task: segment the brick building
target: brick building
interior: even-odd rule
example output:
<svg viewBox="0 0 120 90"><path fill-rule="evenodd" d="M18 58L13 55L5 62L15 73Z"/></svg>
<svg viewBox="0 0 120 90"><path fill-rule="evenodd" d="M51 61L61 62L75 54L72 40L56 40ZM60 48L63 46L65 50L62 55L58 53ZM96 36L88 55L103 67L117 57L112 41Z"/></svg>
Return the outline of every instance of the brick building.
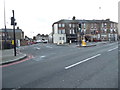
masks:
<svg viewBox="0 0 120 90"><path fill-rule="evenodd" d="M63 20L58 21L54 23L53 23L52 27L53 37L53 43L69 43L71 40L71 42L75 42L79 40L79 38L80 38L84 39L83 38L87 41L117 41L118 33L118 26L117 28L118 23L108 20L110 19L102 20L75 20L77 19L71 20L67 20L63 19Z"/></svg>

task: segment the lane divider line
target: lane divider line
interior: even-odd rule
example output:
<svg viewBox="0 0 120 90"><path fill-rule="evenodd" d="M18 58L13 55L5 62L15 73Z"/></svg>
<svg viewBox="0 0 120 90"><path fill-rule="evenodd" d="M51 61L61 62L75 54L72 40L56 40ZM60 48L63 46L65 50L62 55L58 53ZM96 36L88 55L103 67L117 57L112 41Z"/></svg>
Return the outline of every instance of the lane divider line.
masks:
<svg viewBox="0 0 120 90"><path fill-rule="evenodd" d="M118 48L119 47L115 47L115 48L108 50L108 52L112 51Z"/></svg>
<svg viewBox="0 0 120 90"><path fill-rule="evenodd" d="M64 68L67 69L68 69L80 64L90 60L97 57L101 55L102 54L98 54L96 55L91 57L81 61L74 64L70 65Z"/></svg>

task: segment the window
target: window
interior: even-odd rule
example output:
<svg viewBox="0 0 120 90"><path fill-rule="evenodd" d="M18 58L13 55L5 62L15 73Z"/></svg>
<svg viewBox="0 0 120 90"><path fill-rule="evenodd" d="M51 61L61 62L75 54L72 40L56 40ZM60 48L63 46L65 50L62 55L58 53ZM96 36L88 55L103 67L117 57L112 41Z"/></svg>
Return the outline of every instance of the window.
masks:
<svg viewBox="0 0 120 90"><path fill-rule="evenodd" d="M91 28L93 28L93 24L91 24Z"/></svg>
<svg viewBox="0 0 120 90"><path fill-rule="evenodd" d="M85 29L86 25L84 22L84 27Z"/></svg>
<svg viewBox="0 0 120 90"><path fill-rule="evenodd" d="M72 34L72 30L70 30L70 34Z"/></svg>
<svg viewBox="0 0 120 90"><path fill-rule="evenodd" d="M73 24L73 29L75 26L75 24Z"/></svg>
<svg viewBox="0 0 120 90"><path fill-rule="evenodd" d="M84 29L84 33L86 33L86 29Z"/></svg>
<svg viewBox="0 0 120 90"><path fill-rule="evenodd" d="M111 24L111 29L112 27L112 22Z"/></svg>
<svg viewBox="0 0 120 90"><path fill-rule="evenodd" d="M113 32L112 28L111 31L110 29L111 33Z"/></svg>
<svg viewBox="0 0 120 90"><path fill-rule="evenodd" d="M75 34L74 30L72 30L73 32L71 33Z"/></svg>
<svg viewBox="0 0 120 90"><path fill-rule="evenodd" d="M65 27L65 24L62 24L62 27Z"/></svg>
<svg viewBox="0 0 120 90"><path fill-rule="evenodd" d="M104 32L105 34L107 30L107 29L105 27Z"/></svg>
<svg viewBox="0 0 120 90"><path fill-rule="evenodd" d="M65 40L65 37L59 37L59 40Z"/></svg>
<svg viewBox="0 0 120 90"><path fill-rule="evenodd" d="M115 28L115 24L114 22L114 26Z"/></svg>
<svg viewBox="0 0 120 90"><path fill-rule="evenodd" d="M116 32L116 29L114 29L114 32Z"/></svg>
<svg viewBox="0 0 120 90"><path fill-rule="evenodd" d="M107 23L106 24L105 22L104 27L107 28Z"/></svg>
<svg viewBox="0 0 120 90"><path fill-rule="evenodd" d="M64 36L63 39L64 41Z"/></svg>
<svg viewBox="0 0 120 90"><path fill-rule="evenodd" d="M61 30L62 32L62 34L65 34L65 29Z"/></svg>
<svg viewBox="0 0 120 90"><path fill-rule="evenodd" d="M107 23L105 23L104 26L107 27Z"/></svg>
<svg viewBox="0 0 120 90"><path fill-rule="evenodd" d="M102 27L104 27L103 23L102 22Z"/></svg>
<svg viewBox="0 0 120 90"><path fill-rule="evenodd" d="M58 33L61 34L61 30L58 30Z"/></svg>
<svg viewBox="0 0 120 90"><path fill-rule="evenodd" d="M59 24L59 27L61 27L61 24Z"/></svg>
<svg viewBox="0 0 120 90"><path fill-rule="evenodd" d="M94 27L96 30L97 25L95 22Z"/></svg>
<svg viewBox="0 0 120 90"><path fill-rule="evenodd" d="M61 40L61 37L58 38Z"/></svg>
<svg viewBox="0 0 120 90"><path fill-rule="evenodd" d="M69 24L69 27L71 27L71 24Z"/></svg>
<svg viewBox="0 0 120 90"><path fill-rule="evenodd" d="M65 34L65 29L60 30L62 29L58 30L58 33L61 34Z"/></svg>
<svg viewBox="0 0 120 90"><path fill-rule="evenodd" d="M2 33L2 36L5 36L5 33Z"/></svg>

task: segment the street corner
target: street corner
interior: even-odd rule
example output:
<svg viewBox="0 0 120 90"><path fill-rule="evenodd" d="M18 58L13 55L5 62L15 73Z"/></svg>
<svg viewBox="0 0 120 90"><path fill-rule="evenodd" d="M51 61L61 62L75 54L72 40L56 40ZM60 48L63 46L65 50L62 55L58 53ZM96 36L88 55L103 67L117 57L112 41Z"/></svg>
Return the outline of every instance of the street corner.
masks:
<svg viewBox="0 0 120 90"><path fill-rule="evenodd" d="M33 58L35 57L32 55L27 55L25 54L19 58L6 62L5 62L1 64L0 63L0 67L5 67L17 64L24 62Z"/></svg>
<svg viewBox="0 0 120 90"><path fill-rule="evenodd" d="M3 58L1 63L0 64L3 65L15 62L25 59L28 57L26 54L19 54L16 56L12 56L7 58Z"/></svg>

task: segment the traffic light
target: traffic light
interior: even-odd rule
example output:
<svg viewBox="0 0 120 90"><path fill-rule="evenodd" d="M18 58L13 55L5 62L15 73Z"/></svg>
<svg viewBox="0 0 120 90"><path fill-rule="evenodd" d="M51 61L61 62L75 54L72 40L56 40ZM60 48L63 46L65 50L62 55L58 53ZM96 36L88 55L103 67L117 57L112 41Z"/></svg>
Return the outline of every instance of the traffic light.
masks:
<svg viewBox="0 0 120 90"><path fill-rule="evenodd" d="M11 25L14 25L14 21L15 21L14 17L11 17Z"/></svg>

